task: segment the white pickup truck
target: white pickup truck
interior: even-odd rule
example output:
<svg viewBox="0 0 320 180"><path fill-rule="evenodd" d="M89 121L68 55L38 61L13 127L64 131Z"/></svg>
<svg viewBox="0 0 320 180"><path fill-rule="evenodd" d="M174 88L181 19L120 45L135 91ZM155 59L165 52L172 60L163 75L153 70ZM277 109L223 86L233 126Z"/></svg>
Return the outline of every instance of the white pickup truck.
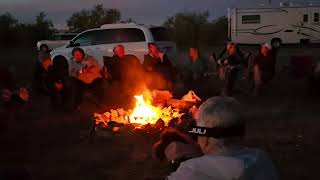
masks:
<svg viewBox="0 0 320 180"><path fill-rule="evenodd" d="M53 37L49 40L42 40L37 43L37 50L40 51L46 52L50 51L54 49L62 46L69 43L71 39L72 39L78 34L76 33L60 33L62 34L57 34L53 35Z"/></svg>

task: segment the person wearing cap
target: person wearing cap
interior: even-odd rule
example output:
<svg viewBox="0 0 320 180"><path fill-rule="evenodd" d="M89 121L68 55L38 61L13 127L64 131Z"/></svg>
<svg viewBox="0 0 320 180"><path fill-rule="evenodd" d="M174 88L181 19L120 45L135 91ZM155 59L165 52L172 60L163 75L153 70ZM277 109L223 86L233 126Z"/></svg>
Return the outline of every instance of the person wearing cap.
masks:
<svg viewBox="0 0 320 180"><path fill-rule="evenodd" d="M197 179L206 180L241 180L274 180L278 179L276 171L272 161L263 151L251 148L247 148L242 145L245 130L244 123L241 113L240 104L234 99L230 97L213 97L204 102L199 108L196 115L196 123L198 127L195 129L203 129L200 131L191 131L198 134L198 143L204 155L196 158L191 159L181 163L179 167L175 172L168 176L168 180L199 180Z"/></svg>
<svg viewBox="0 0 320 180"><path fill-rule="evenodd" d="M275 74L276 64L276 51L270 44L266 43L261 45L259 55L254 58L253 63L253 74L254 84L253 93L254 95L258 95L260 94L261 86L265 85L270 81L272 80Z"/></svg>

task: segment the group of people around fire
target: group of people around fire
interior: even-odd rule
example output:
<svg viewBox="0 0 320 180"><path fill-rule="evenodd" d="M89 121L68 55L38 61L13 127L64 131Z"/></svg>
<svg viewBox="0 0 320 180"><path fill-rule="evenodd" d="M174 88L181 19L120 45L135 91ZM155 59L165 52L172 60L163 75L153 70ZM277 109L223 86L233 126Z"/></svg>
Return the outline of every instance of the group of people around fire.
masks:
<svg viewBox="0 0 320 180"><path fill-rule="evenodd" d="M213 53L211 62L202 56L197 47L189 47L189 59L185 63L185 67L178 69L166 53L161 52L157 44L151 42L148 46L149 52L144 57L143 64L135 55L127 54L124 45L118 45L113 48L113 57L104 57L104 68L100 65L94 57L86 54L83 49L77 47L72 50L72 58L67 62L63 56L57 56L52 62L51 55L44 53L39 53L39 59L34 76L33 89L38 93L49 96L53 110L61 111L75 111L83 101L84 92L91 92L101 104L108 102L114 105L121 102L128 102L136 92L146 87L151 90L167 90L172 91L181 83L186 90L193 90L201 96L203 90L201 87L207 86L207 78L215 73L224 84L217 97L209 98L198 108L192 114L196 125L190 136L176 130L169 129L162 132L161 140L155 144L154 151L157 158L161 160L165 159L170 162L178 165L173 173L169 175L167 179L184 179L188 180L199 179L266 179L270 180L277 179L277 174L271 160L263 151L243 147L242 142L245 135L245 124L240 104L233 98L235 84L241 72L245 72L253 95L259 95L261 91L275 76L277 49L266 43L261 45L259 55L253 56L249 53L243 53L235 43L229 42L225 48L217 57ZM28 89L21 87L17 87L8 69L4 68L0 70L0 79L1 101L5 108L14 114L24 102L28 101L29 97ZM315 69L313 79L319 82L319 64ZM215 66L216 72L211 72L210 66ZM196 135L197 141L191 138Z"/></svg>
<svg viewBox="0 0 320 180"><path fill-rule="evenodd" d="M77 47L72 50L72 57L69 61L62 56L57 56L52 60L50 54L40 52L38 57L39 61L36 66L32 88L37 93L46 95L50 97L51 104L53 109L59 111L65 111L69 112L78 109L83 101L84 93L88 92L96 98L97 105L111 104L111 105L125 108L133 105L134 95L145 90L167 90L173 93L174 97L178 98L184 95L188 90L192 90L198 95L204 99L217 95L228 96L233 96L237 85L237 80L245 77L250 88L252 95L257 96L261 94L270 81L272 81L276 73L277 49L266 43L260 46L258 55L254 56L250 53L245 53L241 51L238 45L232 42L228 42L226 46L220 54L213 53L210 58L206 58L202 55L197 47L190 47L188 53L188 59L179 64L176 59L161 51L157 44L153 43L148 43L148 53L144 55L143 61L132 54L127 54L124 46L120 44L115 46L113 50L113 56L109 57L103 57L104 65L99 64L95 58L85 53L83 49ZM7 110L11 112L17 111L16 106L20 106L30 97L27 88L19 87L14 83L13 76L7 67L2 67L1 74L2 72L0 85L2 106ZM318 86L320 77L320 63L316 63L313 68L313 71L309 79L310 89L320 89ZM216 75L224 85L219 90L211 88L212 79L212 75ZM25 98L16 98L20 91Z"/></svg>
<svg viewBox="0 0 320 180"><path fill-rule="evenodd" d="M150 90L165 90L174 91L177 87L181 87L185 90L193 90L201 96L214 96L208 92L213 90L203 89L209 84L208 78L213 73L211 67L215 66L219 79L225 82L220 94L226 96L233 96L235 83L238 78L240 71L247 69L247 75L252 87L253 94L258 95L262 86L272 79L275 73L276 55L276 50L272 48L270 44L263 44L258 56L254 58L241 52L235 43L230 42L219 56L218 59L214 54L211 61L203 57L200 53L198 47L189 47L189 58L182 67L175 66L172 59L165 53L161 52L156 43L148 43L148 48L149 52L144 56L143 63L135 56L127 53L125 47L121 44L114 47L112 57L104 57L104 66L101 66L94 57L86 54L83 49L77 47L72 50L72 59L67 62L63 56L56 56L53 62L50 55L40 53L39 57L40 61L34 76L36 88L38 92L50 95L53 108L66 110L70 111L75 109L81 104L84 91L91 91L92 95L96 96L99 104L109 103L115 105L120 102L127 101L133 97L135 93L143 91L142 88L146 88Z"/></svg>

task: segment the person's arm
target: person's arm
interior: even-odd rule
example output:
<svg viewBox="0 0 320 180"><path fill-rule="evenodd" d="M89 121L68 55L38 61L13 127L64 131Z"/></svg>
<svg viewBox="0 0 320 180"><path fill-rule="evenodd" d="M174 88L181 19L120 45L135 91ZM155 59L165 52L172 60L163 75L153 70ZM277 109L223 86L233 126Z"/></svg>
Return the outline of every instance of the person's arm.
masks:
<svg viewBox="0 0 320 180"><path fill-rule="evenodd" d="M167 180L196 180L201 179L201 175L200 177L191 167L189 167L184 161L177 170L178 171L176 171L167 177Z"/></svg>
<svg viewBox="0 0 320 180"><path fill-rule="evenodd" d="M153 67L152 69L152 63L150 58L152 58L148 55L145 55L144 58L143 66L146 71L152 71Z"/></svg>
<svg viewBox="0 0 320 180"><path fill-rule="evenodd" d="M209 57L207 58L202 58L202 62L203 68L202 66L202 71L201 71L203 75L209 72L209 61L210 61Z"/></svg>
<svg viewBox="0 0 320 180"><path fill-rule="evenodd" d="M219 55L218 58L219 59L223 58L223 57L227 50L227 48L224 48Z"/></svg>
<svg viewBox="0 0 320 180"><path fill-rule="evenodd" d="M98 63L93 57L91 57L86 61L85 62L86 65L84 71L87 72L91 72L89 73L96 72L100 72L102 68Z"/></svg>

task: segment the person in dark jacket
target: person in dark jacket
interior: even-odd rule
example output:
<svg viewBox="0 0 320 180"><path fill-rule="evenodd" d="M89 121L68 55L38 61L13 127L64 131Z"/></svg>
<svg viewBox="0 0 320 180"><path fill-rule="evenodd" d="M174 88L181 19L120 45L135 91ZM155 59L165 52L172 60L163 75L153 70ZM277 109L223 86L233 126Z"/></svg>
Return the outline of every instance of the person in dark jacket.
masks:
<svg viewBox="0 0 320 180"><path fill-rule="evenodd" d="M167 54L161 52L158 46L154 43L149 43L148 45L149 53L144 56L144 61L143 66L149 77L151 77L151 83L149 84L149 88L151 89L168 90L172 90L173 84L175 78L173 65L172 64L167 55Z"/></svg>
<svg viewBox="0 0 320 180"><path fill-rule="evenodd" d="M201 56L198 48L196 47L191 47L189 48L188 59L184 62L186 62L184 72L182 72L184 81L184 85L186 86L187 90L187 91L192 90L196 92L196 94L200 95L201 97L205 96L207 90L204 89L205 85L206 75L208 71L208 67L209 65L208 60L207 60Z"/></svg>
<svg viewBox="0 0 320 180"><path fill-rule="evenodd" d="M35 88L36 93L48 96L50 97L51 103L53 109L59 111L72 111L74 107L73 106L73 86L68 75L68 64L63 56L57 56L52 65L52 62L50 54L44 54L39 57L41 57L40 62L36 64L36 69L34 75L33 87Z"/></svg>
<svg viewBox="0 0 320 180"><path fill-rule="evenodd" d="M265 85L270 81L272 80L275 74L276 62L276 53L275 51L270 44L264 43L266 44L261 45L260 52L260 54L254 59L253 64L253 69L254 89L254 95L258 95L260 94L261 86Z"/></svg>
<svg viewBox="0 0 320 180"><path fill-rule="evenodd" d="M62 56L57 56L53 62L52 66L49 67L48 76L49 91L49 95L51 99L52 106L55 110L62 111L73 111L76 107L74 104L75 88L73 82L69 76L68 71L68 65L65 58Z"/></svg>
<svg viewBox="0 0 320 180"><path fill-rule="evenodd" d="M107 68L109 73L110 73L111 77L110 77L113 82L118 81L116 82L120 82L124 84L137 81L137 76L140 76L142 68L142 67L139 60L136 56L130 54L126 54L125 49L123 45L116 45L113 50L114 54L112 58L111 57L111 62L107 63L109 64Z"/></svg>
<svg viewBox="0 0 320 180"><path fill-rule="evenodd" d="M114 54L111 58L108 58L108 62L105 63L107 70L110 75L109 79L111 80L111 84L108 90L108 100L113 106L122 107L124 106L132 108L134 101L134 95L141 93L144 86L144 71L139 59L135 56L130 54L126 54L124 45L119 45L115 46L113 50Z"/></svg>
<svg viewBox="0 0 320 180"><path fill-rule="evenodd" d="M14 78L12 73L7 67L1 66L0 67L0 131L7 128L7 126L13 122L14 119L14 121L18 119L22 107L29 99L29 92L25 87L19 86L18 86Z"/></svg>
<svg viewBox="0 0 320 180"><path fill-rule="evenodd" d="M36 62L34 75L33 80L33 87L35 92L39 94L49 95L49 90L50 86L49 81L49 69L51 69L52 62L50 54L46 54L41 52L39 54L39 61Z"/></svg>
<svg viewBox="0 0 320 180"><path fill-rule="evenodd" d="M234 87L235 82L237 78L240 67L244 65L245 63L243 57L244 56L239 55L237 45L234 43L228 43L227 48L227 55L221 59L219 59L217 63L219 64L220 68L222 68L223 73L222 73L224 77L221 79L225 81L224 86L222 93L224 95L228 96L232 95L232 94Z"/></svg>

